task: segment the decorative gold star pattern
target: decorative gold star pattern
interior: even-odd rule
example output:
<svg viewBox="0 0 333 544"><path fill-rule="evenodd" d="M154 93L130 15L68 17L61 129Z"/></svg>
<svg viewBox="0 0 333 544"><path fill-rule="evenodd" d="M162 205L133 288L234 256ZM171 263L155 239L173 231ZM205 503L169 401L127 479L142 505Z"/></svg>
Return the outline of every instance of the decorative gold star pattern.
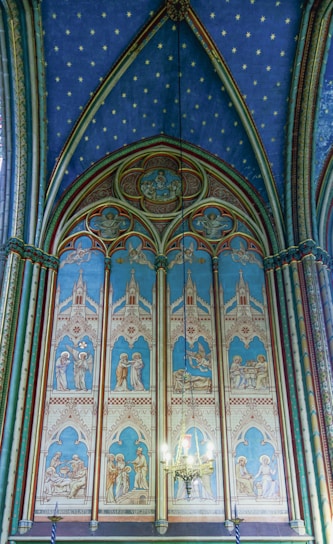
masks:
<svg viewBox="0 0 333 544"><path fill-rule="evenodd" d="M178 51L177 24L169 19L147 38L144 47L121 75L88 124L69 164L62 188L69 184L92 164L122 147L143 139L164 134L178 139L181 130L182 138L228 163L252 183L265 200L267 197L259 165L249 136L228 89L221 80L204 46L198 39L201 29L194 31L184 19L180 24L180 46ZM191 6L203 27L216 45L217 54L230 72L235 91L245 102L249 123L253 123L269 161L278 191L283 194L284 164L284 135L288 112L288 103L293 65L303 8L301 0L286 2L267 0L196 0ZM89 101L124 52L161 7L161 0L146 0L144 5L136 0L121 2L114 0L103 0L78 7L78 2L43 0L42 5L46 70L48 132L48 168L51 172L78 118L85 110ZM321 119L327 119L326 108L321 111ZM178 53L181 63L179 80ZM177 99L180 88L181 100Z"/></svg>

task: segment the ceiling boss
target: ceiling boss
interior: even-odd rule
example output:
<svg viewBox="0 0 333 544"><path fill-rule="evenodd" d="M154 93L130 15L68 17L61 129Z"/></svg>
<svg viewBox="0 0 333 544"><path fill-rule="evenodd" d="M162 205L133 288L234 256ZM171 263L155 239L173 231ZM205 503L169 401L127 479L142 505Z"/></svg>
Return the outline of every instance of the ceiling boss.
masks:
<svg viewBox="0 0 333 544"><path fill-rule="evenodd" d="M183 20L186 16L187 13L190 6L190 0L166 0L166 3L167 13L171 20L175 21L179 21Z"/></svg>

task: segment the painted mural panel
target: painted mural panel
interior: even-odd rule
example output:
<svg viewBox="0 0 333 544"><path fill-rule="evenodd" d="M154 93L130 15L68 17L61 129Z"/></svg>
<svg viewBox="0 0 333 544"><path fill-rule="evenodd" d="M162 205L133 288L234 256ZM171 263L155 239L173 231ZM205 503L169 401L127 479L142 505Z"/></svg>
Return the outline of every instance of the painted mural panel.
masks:
<svg viewBox="0 0 333 544"><path fill-rule="evenodd" d="M135 233L127 236L118 244L111 256L109 321L107 347L106 395L108 400L105 427L103 435L103 461L101 481L106 483L101 486L99 510L103 520L112 514L114 520L122 519L126 516L143 516L147 519L152 519L154 512L155 471L152 472L155 419L153 412L153 394L155 390L154 359L156 342L155 337L155 294L156 274L154 266L155 257L152 244L142 233Z"/></svg>
<svg viewBox="0 0 333 544"><path fill-rule="evenodd" d="M170 354L172 375L169 379L172 385L170 389L170 432L174 457L178 455L182 447L181 438L184 431L188 442L188 454L195 459L198 454L204 461L208 445L213 443L214 453L213 472L196 478L191 484L190 496L183 480L177 478L174 483L170 482L169 512L172 520L189 519L214 519L223 512L219 444L219 423L216 411L217 403L217 373L215 343L214 297L213 293L212 260L210 249L201 238L187 234L170 243L168 275L170 346Z"/></svg>
<svg viewBox="0 0 333 544"><path fill-rule="evenodd" d="M100 521L154 521L156 507L157 449L162 445L156 443L161 405L165 411L170 452L177 456L182 447L180 440L186 435L188 455L205 459L207 449L212 442L212 471L193 478L190 495L183 480L168 478L167 496L157 499L166 502L168 521L223 521L225 514L225 489L243 517L248 520L268 517L285 522L288 518L280 427L262 255L248 228L217 199L208 199L205 173L188 161L181 194L180 161L162 154L139 159L117 175L114 189L119 199L99 204L77 223L62 249L55 297L36 506L36 516L44 520L57 502L66 520L78 518L90 521L93 510ZM157 372L166 382L162 400L156 382ZM165 330L157 330L158 317L164 316Z"/></svg>
<svg viewBox="0 0 333 544"><path fill-rule="evenodd" d="M178 240L177 247L169 252L168 290L170 294L170 345L172 356L173 385L174 391L182 392L183 386L188 390L196 390L208 393L212 391L212 359L214 322L211 303L212 299L212 286L211 257L206 248L199 248L197 240L193 237L187 235L183 240ZM183 380L184 373L188 376Z"/></svg>
<svg viewBox="0 0 333 544"><path fill-rule="evenodd" d="M151 250L142 250L143 242L137 235L128 237L123 248L118 250L113 254L110 287L111 300L110 315L110 352L111 363L110 390L114 392L130 392L149 391L151 383L151 361L153 345L153 298L156 275L154 268L154 256Z"/></svg>
<svg viewBox="0 0 333 544"><path fill-rule="evenodd" d="M235 234L223 243L223 248L219 256L219 274L222 291L221 318L222 324L226 394L230 447L229 461L230 481L233 502L237 503L241 514L248 520L257 519L269 512L278 520L286 520L288 514L281 449L280 423L277 408L276 390L271 347L263 265L259 250L254 242L247 236Z"/></svg>
<svg viewBox="0 0 333 544"><path fill-rule="evenodd" d="M68 515L89 515L89 509L84 506L92 492L92 482L94 458L94 436L95 417L94 408L99 377L99 366L103 301L101 297L104 279L104 256L94 240L87 236L82 235L70 239L61 253L54 308L53 326L45 413L43 423L43 430L36 510L37 516L47 512L50 504L66 505Z"/></svg>

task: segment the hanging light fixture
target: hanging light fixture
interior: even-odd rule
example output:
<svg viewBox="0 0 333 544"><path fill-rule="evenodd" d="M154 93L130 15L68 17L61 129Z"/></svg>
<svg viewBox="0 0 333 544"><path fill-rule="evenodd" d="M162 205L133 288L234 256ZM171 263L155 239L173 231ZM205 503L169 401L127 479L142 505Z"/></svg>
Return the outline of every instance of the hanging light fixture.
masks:
<svg viewBox="0 0 333 544"><path fill-rule="evenodd" d="M193 387L192 382L193 376L187 371L187 357L186 353L187 337L186 306L187 307L186 299L185 242L184 197L185 192L183 175L182 146L182 118L181 95L181 86L180 37L180 23L186 16L190 4L190 0L167 0L166 5L169 18L177 23L178 51L178 104L179 138L180 170L182 207L181 206L182 220L182 244L181 244L183 272L183 304L184 316L183 320L184 326L184 363L182 389L182 412L181 431L174 458L172 456L169 451L168 446L163 446L162 457L165 471L173 475L175 481L180 480L184 482L187 498L191 499L192 486L195 481L201 479L205 475L209 475L213 473L213 445L208 442L205 454L200 454L199 442L195 420L195 404L193 396ZM191 443L193 435L186 431L186 411L185 390L189 390L191 395L192 417L194 432L194 448ZM191 456L190 449L193 453Z"/></svg>
<svg viewBox="0 0 333 544"><path fill-rule="evenodd" d="M196 428L194 429L195 435L195 451L194 455L189 455L191 444L192 435L185 432L184 426L180 435L175 458L173 460L167 446L164 447L163 455L165 467L165 471L172 474L175 481L179 479L184 482L188 500L191 498L192 490L192 484L201 479L205 475L211 475L213 472L213 446L209 443L207 446L207 450L204 455L200 455L199 445L197 438ZM184 419L182 423L186 423Z"/></svg>

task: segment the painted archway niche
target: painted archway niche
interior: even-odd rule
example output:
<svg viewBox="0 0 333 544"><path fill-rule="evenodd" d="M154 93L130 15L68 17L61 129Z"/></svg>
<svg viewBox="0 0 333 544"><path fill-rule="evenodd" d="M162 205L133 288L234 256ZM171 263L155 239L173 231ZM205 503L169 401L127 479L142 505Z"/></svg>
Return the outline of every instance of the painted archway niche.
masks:
<svg viewBox="0 0 333 544"><path fill-rule="evenodd" d="M239 512L247 520L289 521L283 443L282 412L288 408L280 401L276 365L281 366L271 346L271 325L263 259L266 242L264 226L257 221L250 199L230 177L186 153L181 156L171 149L156 149L136 155L85 186L85 195L78 195L75 211L60 224L68 226L54 237L61 243L53 251L60 257L52 308L44 413L35 415L42 431L34 449L41 453L36 457L35 506L35 521L43 520L53 512L56 504L64 522L72 520L117 521L224 521L227 505L237 503ZM197 439L203 452L208 441L214 444L214 473L193 483L191 500L187 499L184 487L160 470L162 437L175 452L184 419L192 449ZM185 365L189 379L183 380ZM156 498L156 488L162 491Z"/></svg>

